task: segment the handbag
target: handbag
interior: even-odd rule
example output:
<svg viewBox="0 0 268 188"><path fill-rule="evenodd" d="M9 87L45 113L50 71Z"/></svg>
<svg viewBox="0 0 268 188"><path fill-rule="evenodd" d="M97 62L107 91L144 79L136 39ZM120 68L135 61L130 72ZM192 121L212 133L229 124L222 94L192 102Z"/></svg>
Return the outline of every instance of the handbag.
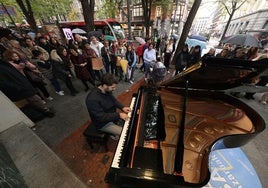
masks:
<svg viewBox="0 0 268 188"><path fill-rule="evenodd" d="M104 65L102 59L98 57L94 58L92 58L92 69L95 70L100 70L104 68Z"/></svg>

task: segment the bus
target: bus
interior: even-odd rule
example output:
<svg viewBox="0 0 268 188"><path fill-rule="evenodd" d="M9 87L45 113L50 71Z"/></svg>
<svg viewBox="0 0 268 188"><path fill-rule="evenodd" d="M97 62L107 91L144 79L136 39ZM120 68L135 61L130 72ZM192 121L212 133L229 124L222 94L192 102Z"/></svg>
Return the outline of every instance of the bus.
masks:
<svg viewBox="0 0 268 188"><path fill-rule="evenodd" d="M120 23L114 19L108 19L104 20L95 20L94 22L95 30L98 31L104 35L113 36L115 40L118 40L125 39L125 36L124 31ZM85 30L85 22L83 21L65 21L59 23L60 28L63 29L68 28L72 30L72 29L79 28Z"/></svg>

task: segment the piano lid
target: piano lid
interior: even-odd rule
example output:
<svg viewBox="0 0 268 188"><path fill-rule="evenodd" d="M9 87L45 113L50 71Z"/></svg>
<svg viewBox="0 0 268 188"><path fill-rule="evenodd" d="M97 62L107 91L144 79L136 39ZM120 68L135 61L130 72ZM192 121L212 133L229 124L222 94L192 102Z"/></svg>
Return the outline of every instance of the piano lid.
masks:
<svg viewBox="0 0 268 188"><path fill-rule="evenodd" d="M189 80L188 87L192 89L207 90L224 90L240 86L246 83L252 83L253 79L261 73L266 69L268 69L268 59L264 59L256 61L252 61L236 59L214 58L206 58L188 68L184 71L171 78L166 80L161 83L161 86L178 87L185 88L185 80L187 79Z"/></svg>

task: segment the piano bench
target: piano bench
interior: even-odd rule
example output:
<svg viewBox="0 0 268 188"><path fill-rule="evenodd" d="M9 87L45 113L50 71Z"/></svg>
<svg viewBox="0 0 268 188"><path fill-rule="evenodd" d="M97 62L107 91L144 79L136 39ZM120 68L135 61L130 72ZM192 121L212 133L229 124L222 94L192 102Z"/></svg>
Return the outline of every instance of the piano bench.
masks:
<svg viewBox="0 0 268 188"><path fill-rule="evenodd" d="M106 152L108 151L107 140L108 142L109 134L101 131L97 130L93 124L89 124L89 125L85 130L83 133L83 134L86 138L88 143L92 150L93 148L94 150L93 143L95 144L99 144L103 146L104 146Z"/></svg>

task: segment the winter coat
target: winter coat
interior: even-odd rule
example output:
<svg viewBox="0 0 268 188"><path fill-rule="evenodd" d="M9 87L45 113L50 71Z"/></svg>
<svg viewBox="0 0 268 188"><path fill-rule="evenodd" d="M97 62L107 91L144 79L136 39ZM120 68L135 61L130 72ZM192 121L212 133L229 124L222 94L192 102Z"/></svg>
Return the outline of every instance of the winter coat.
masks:
<svg viewBox="0 0 268 188"><path fill-rule="evenodd" d="M9 63L1 60L0 63L0 89L10 100L14 102L17 101L36 95L36 90L32 85L28 79L13 66Z"/></svg>
<svg viewBox="0 0 268 188"><path fill-rule="evenodd" d="M45 77L50 80L51 79L53 78L52 68L51 61L45 61L38 59L33 58L32 60L31 58L31 61L38 69L44 76Z"/></svg>

